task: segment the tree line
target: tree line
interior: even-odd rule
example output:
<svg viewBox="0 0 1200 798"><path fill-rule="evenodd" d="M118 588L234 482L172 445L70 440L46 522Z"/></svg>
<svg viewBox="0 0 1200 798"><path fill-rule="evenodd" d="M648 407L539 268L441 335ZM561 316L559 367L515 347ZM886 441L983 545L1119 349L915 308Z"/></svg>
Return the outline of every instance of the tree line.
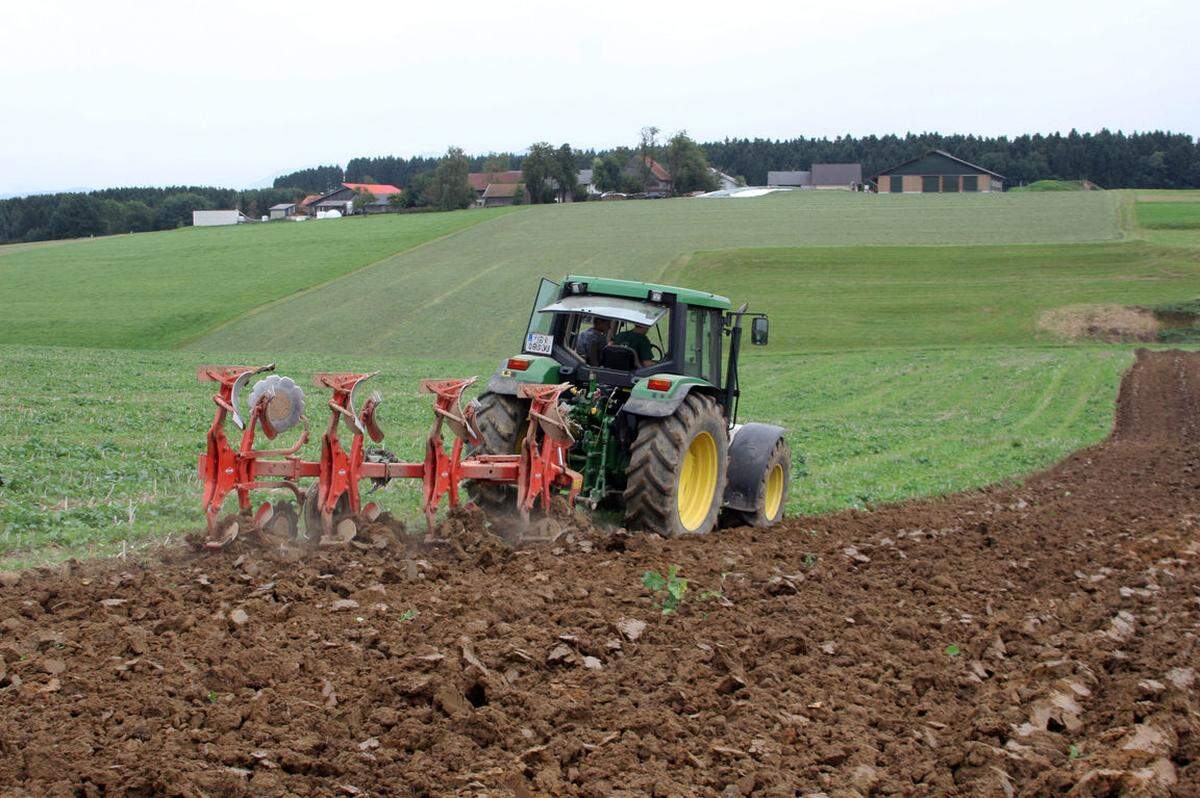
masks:
<svg viewBox="0 0 1200 798"><path fill-rule="evenodd" d="M297 201L304 192L291 188L240 190L194 186L176 186L163 188L143 187L112 188L84 193L64 193L28 196L0 200L0 243L71 238L173 229L191 224L193 210L238 208L251 217L266 215L268 208L274 204Z"/></svg>
<svg viewBox="0 0 1200 798"><path fill-rule="evenodd" d="M734 139L697 143L682 130L660 143L658 128L646 127L634 145L599 151L537 141L527 152L471 155L452 147L443 157L354 157L343 167L333 165L313 167L278 176L272 189L238 190L196 186L115 188L89 192L40 195L0 200L0 243L169 229L190 224L192 211L215 208L238 208L251 217L263 215L272 204L297 201L304 195L323 192L344 182L389 183L404 190L391 201L401 209L447 210L468 207L474 200L467 173L519 170L531 203L565 201L568 191L583 199L573 176L578 170L592 168L594 185L602 191L642 192L650 175L647 156L664 165L672 177L676 194L716 187L709 165L750 185L765 185L768 171L809 169L813 163L859 162L866 177L933 149L941 149L1007 177L1006 188L1045 179L1090 180L1105 188L1200 188L1200 143L1187 134L1157 131L1127 134L1120 132L1032 134L1010 138L930 133L858 137L774 139Z"/></svg>
<svg viewBox="0 0 1200 798"><path fill-rule="evenodd" d="M728 174L742 177L751 185L765 184L768 170L806 170L814 163L861 163L866 178L932 149L943 149L958 157L1005 176L1007 188L1046 179L1089 180L1104 188L1200 188L1200 142L1185 134L1158 131L1128 134L1103 130L1097 133L1081 133L1073 130L1068 133L1023 135L1012 138L930 133L861 137L770 139L729 139L701 144L710 162Z"/></svg>

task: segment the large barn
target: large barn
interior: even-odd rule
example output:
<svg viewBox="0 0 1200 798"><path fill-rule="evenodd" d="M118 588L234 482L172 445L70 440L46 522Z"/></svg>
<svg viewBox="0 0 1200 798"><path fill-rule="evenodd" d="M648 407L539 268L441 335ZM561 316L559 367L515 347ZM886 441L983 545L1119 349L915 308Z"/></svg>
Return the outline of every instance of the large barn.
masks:
<svg viewBox="0 0 1200 798"><path fill-rule="evenodd" d="M999 192L1003 190L1004 176L958 158L945 151L936 149L881 172L873 177L880 193L946 193Z"/></svg>

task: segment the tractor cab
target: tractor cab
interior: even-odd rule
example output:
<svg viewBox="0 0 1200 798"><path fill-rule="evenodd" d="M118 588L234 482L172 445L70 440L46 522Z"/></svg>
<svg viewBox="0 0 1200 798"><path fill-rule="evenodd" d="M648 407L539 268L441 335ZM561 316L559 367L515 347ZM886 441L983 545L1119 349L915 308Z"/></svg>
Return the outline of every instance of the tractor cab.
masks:
<svg viewBox="0 0 1200 798"><path fill-rule="evenodd" d="M675 375L719 391L726 383L722 360L724 340L733 320L729 299L714 294L661 285L613 279L569 276L560 284L543 278L539 287L525 337L522 355L533 355L553 361L554 381L632 388L659 375Z"/></svg>

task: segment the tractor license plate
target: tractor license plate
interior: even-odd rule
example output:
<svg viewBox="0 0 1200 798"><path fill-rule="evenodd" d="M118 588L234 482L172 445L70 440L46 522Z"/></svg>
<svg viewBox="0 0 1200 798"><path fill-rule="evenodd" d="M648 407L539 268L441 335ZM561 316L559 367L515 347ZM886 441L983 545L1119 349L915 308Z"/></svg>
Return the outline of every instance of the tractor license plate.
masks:
<svg viewBox="0 0 1200 798"><path fill-rule="evenodd" d="M553 340L553 336L548 334L536 333L528 333L526 337L524 351L528 353L544 355L548 355L552 354Z"/></svg>

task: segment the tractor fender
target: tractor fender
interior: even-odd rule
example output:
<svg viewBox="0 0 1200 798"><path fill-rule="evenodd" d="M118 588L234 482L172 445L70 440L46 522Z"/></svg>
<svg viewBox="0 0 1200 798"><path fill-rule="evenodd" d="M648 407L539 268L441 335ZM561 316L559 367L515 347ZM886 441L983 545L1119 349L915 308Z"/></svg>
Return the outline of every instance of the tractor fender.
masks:
<svg viewBox="0 0 1200 798"><path fill-rule="evenodd" d="M774 448L785 431L783 427L761 423L748 423L735 427L731 435L727 468L727 480L723 506L752 513L757 508L764 472Z"/></svg>
<svg viewBox="0 0 1200 798"><path fill-rule="evenodd" d="M657 418L672 416L678 407L692 390L707 393L715 394L715 390L711 384L698 378L679 375L651 375L664 376L671 380L671 389L667 392L650 391L645 387L650 377L641 377L635 385L630 397L621 408L624 413L635 416Z"/></svg>
<svg viewBox="0 0 1200 798"><path fill-rule="evenodd" d="M525 370L515 370L508 368L507 361L496 370L487 383L486 391L490 393L515 396L519 394L519 385L523 383L548 384L557 384L559 380L559 364L550 357L526 355L516 356L529 363Z"/></svg>

